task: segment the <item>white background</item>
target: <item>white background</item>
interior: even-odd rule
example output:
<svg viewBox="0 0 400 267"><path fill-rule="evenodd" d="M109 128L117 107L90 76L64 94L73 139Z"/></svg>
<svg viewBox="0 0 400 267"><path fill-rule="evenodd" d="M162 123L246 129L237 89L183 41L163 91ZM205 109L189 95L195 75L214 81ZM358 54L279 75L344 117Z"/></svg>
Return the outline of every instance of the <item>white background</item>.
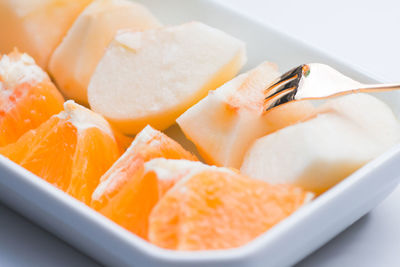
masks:
<svg viewBox="0 0 400 267"><path fill-rule="evenodd" d="M396 0L337 0L333 1L309 0L216 0L238 9L242 12L256 17L264 22L315 45L340 58L353 63L383 79L390 82L400 81L400 2ZM357 266L370 267L400 266L400 187L395 192L374 210L332 241L302 262L298 266ZM95 262L75 250L0 204L0 266L98 266Z"/></svg>

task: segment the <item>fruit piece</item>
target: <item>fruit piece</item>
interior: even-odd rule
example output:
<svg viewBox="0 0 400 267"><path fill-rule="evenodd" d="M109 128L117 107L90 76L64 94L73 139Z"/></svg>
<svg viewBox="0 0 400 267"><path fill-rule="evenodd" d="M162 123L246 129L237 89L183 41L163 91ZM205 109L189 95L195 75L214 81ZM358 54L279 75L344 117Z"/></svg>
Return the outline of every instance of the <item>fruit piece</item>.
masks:
<svg viewBox="0 0 400 267"><path fill-rule="evenodd" d="M147 239L147 234L148 216L152 208L158 200L159 196L157 177L153 176L144 177L144 163L152 159L161 157L173 159L180 159L197 160L190 152L183 149L179 144L162 133L148 126L138 134L128 149L101 178L101 182L93 193L91 206L105 216L132 232L143 238Z"/></svg>
<svg viewBox="0 0 400 267"><path fill-rule="evenodd" d="M307 121L285 128L257 140L248 151L244 160L241 171L248 176L264 180L271 183L292 183L319 194L325 191L377 156L400 141L400 124L388 106L379 100L369 95L361 94L356 94L337 98L330 100L321 107L316 115Z"/></svg>
<svg viewBox="0 0 400 267"><path fill-rule="evenodd" d="M99 182L100 178L119 156L119 151L111 129L107 121L99 115L71 101L67 101L64 105L65 111L53 116L35 130L31 130L24 134L16 143L0 148L0 153L35 174L81 201L87 204L90 202L92 193Z"/></svg>
<svg viewBox="0 0 400 267"><path fill-rule="evenodd" d="M85 9L77 19L53 54L49 64L49 69L57 84L62 91L66 96L87 105L87 88L91 77L106 48L118 30L127 28L132 30L139 31L157 27L160 25L157 20L144 6L125 0L95 0Z"/></svg>
<svg viewBox="0 0 400 267"><path fill-rule="evenodd" d="M146 125L150 124L159 130L164 129L171 125L179 115L206 95L208 91L214 89L233 77L238 72L245 60L245 48L242 42L218 30L197 22L142 32L125 31L116 35L98 65L91 79L88 90L88 97L91 108L103 115L111 121L126 134L135 134Z"/></svg>
<svg viewBox="0 0 400 267"><path fill-rule="evenodd" d="M21 54L17 50L7 55L1 56L0 61L0 147L14 142L22 135L29 130L37 127L53 115L61 111L64 100L47 75L39 66L37 66L32 58L26 54Z"/></svg>
<svg viewBox="0 0 400 267"><path fill-rule="evenodd" d="M297 187L286 185L272 186L262 181L250 179L239 174L222 172L214 170L206 170L198 173L177 183L173 188L169 190L153 209L149 218L149 241L158 246L169 249L184 250L224 249L237 247L247 243L266 231L291 214L312 198L312 194L308 193Z"/></svg>
<svg viewBox="0 0 400 267"><path fill-rule="evenodd" d="M219 167L207 165L197 161L193 161L181 159L176 160L172 159L156 158L149 161L144 164L144 172L146 176L155 176L157 180L158 185L159 199L160 198L179 181L183 179L186 179L196 173L206 170L216 170L229 173L235 173L235 171L230 169Z"/></svg>
<svg viewBox="0 0 400 267"><path fill-rule="evenodd" d="M121 156L127 149L128 149L134 139L133 137L127 136L123 134L117 129L113 128L113 132L114 136L119 148Z"/></svg>
<svg viewBox="0 0 400 267"><path fill-rule="evenodd" d="M29 53L42 68L46 68L49 60L50 56L78 15L91 0L37 0L33 1L19 0L2 0L0 3L0 23L3 27L0 27L0 53L8 53L16 46L20 51Z"/></svg>
<svg viewBox="0 0 400 267"><path fill-rule="evenodd" d="M314 110L308 102L300 102L293 105L285 105L266 112L263 106L265 89L279 76L276 65L268 62L264 62L252 70L235 78L209 94L197 104L193 106L178 118L177 122L187 137L195 144L201 155L209 164L239 168L242 162L244 154L253 141L266 134L297 122L306 117Z"/></svg>

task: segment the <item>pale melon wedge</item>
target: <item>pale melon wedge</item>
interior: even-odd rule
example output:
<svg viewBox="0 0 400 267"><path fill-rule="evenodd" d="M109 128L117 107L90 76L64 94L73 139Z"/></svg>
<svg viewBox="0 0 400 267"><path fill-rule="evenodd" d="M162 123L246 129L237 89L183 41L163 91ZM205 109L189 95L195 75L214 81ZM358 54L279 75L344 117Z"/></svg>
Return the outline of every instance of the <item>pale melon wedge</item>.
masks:
<svg viewBox="0 0 400 267"><path fill-rule="evenodd" d="M85 7L92 1L90 0L0 0L0 53L8 53L16 46L19 51L29 53L42 68L47 68L47 66L50 56L76 18Z"/></svg>
<svg viewBox="0 0 400 267"><path fill-rule="evenodd" d="M268 62L264 62L252 70L235 78L214 91L210 92L208 96L192 107L178 118L177 122L185 134L196 146L203 158L210 164L239 168L245 152L251 144L256 139L300 120L313 113L313 108L308 102L301 102L288 106L284 106L265 112L263 105L265 96L264 91L279 75L276 65Z"/></svg>
<svg viewBox="0 0 400 267"><path fill-rule="evenodd" d="M254 142L246 154L241 170L243 174L272 183L291 183L312 191L316 193L322 193L365 164L382 153L395 144L400 142L400 123L387 105L376 98L365 94L354 94L331 100L319 109L315 117L308 120L285 128L261 138Z"/></svg>
<svg viewBox="0 0 400 267"><path fill-rule="evenodd" d="M171 125L179 115L206 95L208 91L216 88L228 80L235 76L245 61L245 46L243 42L221 31L198 22L191 22L183 25L163 28L141 32L125 31L116 35L97 67L88 87L88 98L91 108L106 117L125 133L134 134L141 130L145 125L150 124L158 129L164 129Z"/></svg>
<svg viewBox="0 0 400 267"><path fill-rule="evenodd" d="M139 31L157 27L160 25L156 18L143 6L127 0L95 0L85 9L77 19L53 54L49 64L49 70L56 82L59 88L65 96L87 105L87 87L91 77L97 65L104 53L108 45L118 30L126 28Z"/></svg>

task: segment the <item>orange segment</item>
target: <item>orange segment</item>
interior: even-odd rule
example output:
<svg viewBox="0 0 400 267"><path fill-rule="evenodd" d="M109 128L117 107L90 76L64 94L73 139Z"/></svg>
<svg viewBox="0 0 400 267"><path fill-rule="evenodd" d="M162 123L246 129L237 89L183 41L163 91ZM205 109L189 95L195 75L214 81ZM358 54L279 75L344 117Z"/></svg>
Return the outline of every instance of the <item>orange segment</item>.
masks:
<svg viewBox="0 0 400 267"><path fill-rule="evenodd" d="M22 135L29 130L37 127L48 119L54 114L56 114L62 110L63 98L45 72L37 66L32 58L26 54L21 54L17 50L7 55L3 55L0 59L0 147L15 142Z"/></svg>
<svg viewBox="0 0 400 267"><path fill-rule="evenodd" d="M67 192L79 200L85 203L89 203L91 199L91 195L98 184L100 178L119 156L119 149L115 140L111 129L107 122L99 115L71 101L65 102L65 111L53 116L35 130L30 130L20 138L17 142L4 147L0 149L0 153L62 190Z"/></svg>
<svg viewBox="0 0 400 267"><path fill-rule="evenodd" d="M108 134L94 127L86 130L86 133L78 136L77 144L73 159L73 167L70 186L69 186L67 191L68 193L86 203L90 203L92 194L99 183L100 178L118 158L120 154L116 142L110 138Z"/></svg>
<svg viewBox="0 0 400 267"><path fill-rule="evenodd" d="M0 153L7 157L38 176L43 178L60 189L65 190L68 186L70 181L72 165L71 156L74 152L77 141L77 131L70 123L66 123L56 116L54 116L35 130L31 130L24 134L17 142L4 147L0 148Z"/></svg>
<svg viewBox="0 0 400 267"><path fill-rule="evenodd" d="M226 168L207 165L202 163L198 161L191 161L183 159L173 159L157 158L149 161L144 164L145 168L145 176L149 177L151 176L155 176L157 180L158 184L158 190L160 199L164 196L166 192L172 188L176 183L182 179L186 179L186 177L189 177L196 173L206 170L217 170L222 172L226 172L233 173L238 170Z"/></svg>
<svg viewBox="0 0 400 267"><path fill-rule="evenodd" d="M175 159L180 159L197 160L194 155L187 151L176 142L162 133L148 126L138 134L128 149L101 178L101 182L93 194L91 206L105 216L143 238L147 238L147 224L148 216L159 198L158 182L155 176L144 176L144 163L152 159L161 157Z"/></svg>
<svg viewBox="0 0 400 267"><path fill-rule="evenodd" d="M115 176L111 173L110 178L100 183L93 195L92 207L105 216L142 238L147 239L148 217L152 209L159 199L158 184L155 176L144 176L144 160L139 153L138 156L130 158L130 164L127 164L123 170L124 174L118 173L117 170Z"/></svg>
<svg viewBox="0 0 400 267"><path fill-rule="evenodd" d="M134 138L133 138L129 136L125 135L117 129L113 127L113 132L121 154L123 154L131 144Z"/></svg>
<svg viewBox="0 0 400 267"><path fill-rule="evenodd" d="M187 250L226 249L244 245L266 231L291 214L310 199L310 194L297 187L286 185L273 186L261 181L248 178L235 173L230 173L211 170L207 170L196 174L187 179L182 180L169 190L153 209L149 218L149 241L160 247L170 249Z"/></svg>

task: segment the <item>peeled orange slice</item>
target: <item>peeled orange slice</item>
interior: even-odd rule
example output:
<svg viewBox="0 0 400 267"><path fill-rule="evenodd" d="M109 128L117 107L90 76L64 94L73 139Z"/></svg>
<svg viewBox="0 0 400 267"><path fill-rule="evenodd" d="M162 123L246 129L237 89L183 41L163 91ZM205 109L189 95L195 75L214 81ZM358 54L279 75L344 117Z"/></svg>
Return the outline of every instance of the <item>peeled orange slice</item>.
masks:
<svg viewBox="0 0 400 267"><path fill-rule="evenodd" d="M112 126L113 130L114 136L120 150L121 155L128 149L134 139L133 137L125 135L122 133L117 129L113 127Z"/></svg>
<svg viewBox="0 0 400 267"><path fill-rule="evenodd" d="M24 134L17 142L4 147L0 149L0 153L35 174L81 201L85 203L89 203L93 192L98 183L100 178L119 156L119 150L111 129L107 121L99 115L71 101L67 101L64 106L65 110L58 114L53 116L35 130L31 130Z"/></svg>
<svg viewBox="0 0 400 267"><path fill-rule="evenodd" d="M182 148L179 144L162 133L148 126L138 134L128 149L101 178L101 182L92 195L92 201L91 205L93 208L123 227L143 238L147 238L147 234L148 216L153 206L157 203L159 196L158 182L155 176L145 176L145 172L144 163L152 159L161 157L175 159L183 159L196 160L196 158L189 152Z"/></svg>
<svg viewBox="0 0 400 267"><path fill-rule="evenodd" d="M23 134L29 130L37 127L53 115L61 111L64 100L47 75L39 66L37 66L32 58L26 54L21 54L17 50L7 55L1 56L0 61L0 147L14 142Z"/></svg>
<svg viewBox="0 0 400 267"><path fill-rule="evenodd" d="M170 189L179 181L186 178L191 176L196 173L206 170L216 170L231 173L235 173L235 171L231 169L207 165L202 163L198 161L193 161L182 159L174 159L156 158L149 161L144 164L144 172L148 179L153 175L157 180L158 186L159 198L161 199L164 194Z"/></svg>
<svg viewBox="0 0 400 267"><path fill-rule="evenodd" d="M265 182L248 178L235 173L230 173L213 170L205 170L179 182L165 194L152 211L149 218L149 241L158 246L163 248L181 250L193 250L224 249L237 247L247 243L266 231L287 217L312 198L312 194L308 193L300 188L287 185L272 186Z"/></svg>

